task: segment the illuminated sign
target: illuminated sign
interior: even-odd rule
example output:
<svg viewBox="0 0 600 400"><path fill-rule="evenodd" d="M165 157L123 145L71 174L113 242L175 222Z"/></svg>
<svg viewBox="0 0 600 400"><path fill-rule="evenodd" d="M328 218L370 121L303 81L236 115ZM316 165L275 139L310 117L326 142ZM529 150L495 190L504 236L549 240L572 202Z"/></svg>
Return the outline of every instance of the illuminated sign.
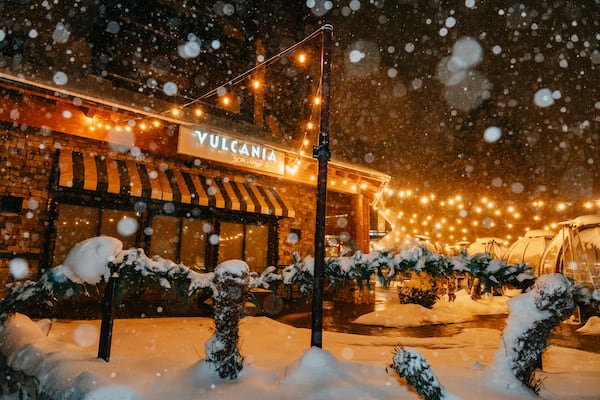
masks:
<svg viewBox="0 0 600 400"><path fill-rule="evenodd" d="M267 146L232 137L203 128L196 128L180 127L179 131L178 148L178 153L216 161L228 163L283 175L284 171L284 154L281 152Z"/></svg>

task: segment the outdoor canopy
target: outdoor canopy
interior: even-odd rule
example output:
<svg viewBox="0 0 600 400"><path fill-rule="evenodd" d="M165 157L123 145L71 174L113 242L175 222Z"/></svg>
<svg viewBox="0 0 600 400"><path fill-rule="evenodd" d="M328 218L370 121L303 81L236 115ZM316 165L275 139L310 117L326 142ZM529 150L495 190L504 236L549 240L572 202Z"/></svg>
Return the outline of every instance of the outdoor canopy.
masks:
<svg viewBox="0 0 600 400"><path fill-rule="evenodd" d="M562 227L545 249L540 262L539 274L560 272L577 283L589 283L597 290L600 286L600 215L585 215L560 223Z"/></svg>
<svg viewBox="0 0 600 400"><path fill-rule="evenodd" d="M209 177L199 174L127 160L112 159L101 155L87 155L79 152L61 151L58 156L58 187L74 190L93 191L195 205L284 217L295 217L295 212L275 188L267 188L253 183L235 181L226 177Z"/></svg>
<svg viewBox="0 0 600 400"><path fill-rule="evenodd" d="M543 252L556 233L553 231L539 229L535 230L531 230L526 232L525 236L512 243L507 250L503 257L508 264L526 263L536 270L538 268Z"/></svg>

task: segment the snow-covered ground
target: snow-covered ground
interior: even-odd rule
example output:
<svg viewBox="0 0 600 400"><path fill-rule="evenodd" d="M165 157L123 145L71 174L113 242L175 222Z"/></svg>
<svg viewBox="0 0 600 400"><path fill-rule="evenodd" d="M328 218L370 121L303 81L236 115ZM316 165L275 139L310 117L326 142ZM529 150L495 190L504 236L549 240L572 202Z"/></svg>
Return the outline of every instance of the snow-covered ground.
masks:
<svg viewBox="0 0 600 400"><path fill-rule="evenodd" d="M5 400L33 398L23 391L38 387L48 399L72 400L245 399L418 399L418 394L390 368L395 350L400 346L413 348L422 353L449 394L445 398L500 400L538 398L519 383L498 360L504 358L503 332L498 329L467 329L454 336L425 338L404 337L398 338L324 332L322 348L310 348L311 332L307 329L294 328L265 317L245 317L240 323L240 348L244 361L244 367L236 380L224 380L218 377L213 365L204 361L206 354L205 345L215 332L212 318L147 318L114 320L110 362L97 358L100 321L52 321L45 319L34 321L25 315L16 313L0 329L0 358L11 369L0 374L0 389ZM511 309L512 335L541 316L526 300L531 294L511 296L491 296L474 302L464 291L459 292L455 301L440 300L431 310L413 304L399 305L379 296L396 296L395 291L378 290L376 311L359 317L355 323L393 327L460 322L479 314L505 314ZM600 399L600 352L595 353L552 346L544 352L541 397L550 400ZM74 249L72 258L112 260L120 247L109 239L98 238ZM56 268L72 281L98 282L107 272L105 261L83 271L64 265ZM600 319L593 317L582 330L585 334L600 335ZM544 279L552 286L561 286L559 276ZM233 269L245 267L245 262L230 265ZM512 312L527 307L523 316ZM32 287L23 291L23 296L31 295Z"/></svg>
<svg viewBox="0 0 600 400"><path fill-rule="evenodd" d="M172 318L115 320L111 357L109 363L96 358L100 321L32 321L26 316L17 314L0 334L0 349L14 369L22 370L38 379L44 392L58 399L83 399L92 400L117 399L298 399L418 399L418 395L388 367L392 360L392 352L399 345L415 348L425 356L443 385L453 395L460 398L495 400L536 398L524 389L499 380L492 367L494 356L500 346L501 331L492 329L468 329L457 335L443 338L397 338L365 336L324 332L323 349L310 348L310 330L293 328L265 317L247 317L241 321L240 344L245 366L237 380L220 380L203 360L205 356L204 344L213 333L214 324L211 318ZM551 346L544 354L541 397L545 399L600 399L600 354ZM412 305L398 306L385 311L380 310L364 317L372 322L383 321L387 324L399 314L423 324L419 316L423 310ZM444 307L453 308L456 315L468 315L468 302L465 298ZM590 320L589 334L600 335L597 318Z"/></svg>

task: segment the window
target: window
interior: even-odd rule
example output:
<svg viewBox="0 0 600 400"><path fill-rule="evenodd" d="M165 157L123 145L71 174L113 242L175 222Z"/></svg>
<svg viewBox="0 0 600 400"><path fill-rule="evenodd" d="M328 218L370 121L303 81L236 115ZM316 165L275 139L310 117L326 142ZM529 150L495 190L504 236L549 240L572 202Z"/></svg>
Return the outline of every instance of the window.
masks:
<svg viewBox="0 0 600 400"><path fill-rule="evenodd" d="M7 196L0 196L0 213L11 213L13 214L18 213L21 211L23 203L23 197Z"/></svg>
<svg viewBox="0 0 600 400"><path fill-rule="evenodd" d="M181 241L180 262L186 266L195 269L203 271L206 269L206 255L207 237L210 233L212 229L210 223L206 220L187 218L182 219Z"/></svg>
<svg viewBox="0 0 600 400"><path fill-rule="evenodd" d="M114 237L122 241L123 245L123 249L128 249L132 247L136 247L136 237L137 229L132 231L119 227L119 221L130 218L136 221L138 220L137 214L133 211L125 211L110 209L102 209L102 220L100 234Z"/></svg>
<svg viewBox="0 0 600 400"><path fill-rule="evenodd" d="M221 222L220 227L219 255L218 262L234 259L240 259L246 261L251 270L257 272L261 272L265 270L268 265L268 247L269 229L268 225L248 224L229 222Z"/></svg>
<svg viewBox="0 0 600 400"><path fill-rule="evenodd" d="M268 265L268 261L267 257L268 251L268 238L269 230L267 225L246 225L245 252L245 259L247 263L252 271L261 272L265 270Z"/></svg>
<svg viewBox="0 0 600 400"><path fill-rule="evenodd" d="M228 260L235 259L243 259L244 231L244 225L239 223L229 222L221 222L220 225L218 263Z"/></svg>
<svg viewBox="0 0 600 400"><path fill-rule="evenodd" d="M52 262L56 265L62 263L73 246L79 242L100 235L112 236L122 241L125 249L147 246L147 256L151 258L155 256L178 263L198 271L211 271L216 264L226 260L237 259L246 261L252 271L261 272L269 265L270 250L276 253L277 249L270 249L269 244L271 225L262 221L256 220L251 223L223 221L219 223L219 232L218 255L210 244L209 238L215 231L212 219L203 214L201 218L192 217L188 213L186 217L174 215L154 214L140 214L133 210L121 210L59 203L57 209L58 215L56 225L57 232ZM127 218L136 219L137 229L126 230L118 223ZM144 245L141 241L143 233L147 241Z"/></svg>
<svg viewBox="0 0 600 400"><path fill-rule="evenodd" d="M53 265L58 265L62 263L73 246L79 242L97 235L99 226L99 209L95 208L75 205L63 204L58 205L58 218L56 222L56 235L55 246L52 261Z"/></svg>
<svg viewBox="0 0 600 400"><path fill-rule="evenodd" d="M177 253L179 238L179 226L180 222L178 217L158 215L152 219L152 234L150 242L149 256L152 257L156 255L169 260L177 261Z"/></svg>

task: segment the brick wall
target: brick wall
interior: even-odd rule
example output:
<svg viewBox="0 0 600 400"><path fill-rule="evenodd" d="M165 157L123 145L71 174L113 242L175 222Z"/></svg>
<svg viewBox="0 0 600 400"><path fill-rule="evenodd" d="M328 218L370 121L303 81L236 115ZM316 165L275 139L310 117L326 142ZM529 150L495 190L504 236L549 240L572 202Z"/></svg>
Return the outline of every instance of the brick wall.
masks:
<svg viewBox="0 0 600 400"><path fill-rule="evenodd" d="M38 266L43 255L48 224L49 187L52 174L53 158L58 148L64 151L78 151L104 154L112 158L133 158L129 153L120 153L104 142L20 125L3 123L0 127L1 150L0 155L0 194L24 198L23 206L19 213L0 213L0 298L6 296L5 283L12 281L8 266L11 259L21 257L26 259L30 268L30 277L39 272ZM279 265L287 265L293 263L292 254L296 250L303 258L307 253L313 254L315 217L314 207L315 199L315 187L298 184L286 184L280 180L263 176L255 176L256 182L266 187L277 187L288 203L296 212L296 218L285 218L280 221L279 246ZM189 169L175 159L167 159L146 152L144 162L155 163L166 163L170 168ZM223 176L242 175L239 171L228 170L223 168L215 169L205 164L200 171L196 168L194 172L200 172L210 176ZM300 229L301 237L298 242L287 240L292 229Z"/></svg>
<svg viewBox="0 0 600 400"><path fill-rule="evenodd" d="M52 144L49 134L35 133L29 128L18 125L11 127L2 126L0 132L0 195L18 197L24 199L21 211L8 213L0 212L0 281L3 283L11 281L8 267L10 259L18 257L24 258L28 262L31 274L35 274L38 268L40 256L43 250L45 233L47 225L47 215L48 185L52 161ZM4 290L4 285L0 285L0 294Z"/></svg>

